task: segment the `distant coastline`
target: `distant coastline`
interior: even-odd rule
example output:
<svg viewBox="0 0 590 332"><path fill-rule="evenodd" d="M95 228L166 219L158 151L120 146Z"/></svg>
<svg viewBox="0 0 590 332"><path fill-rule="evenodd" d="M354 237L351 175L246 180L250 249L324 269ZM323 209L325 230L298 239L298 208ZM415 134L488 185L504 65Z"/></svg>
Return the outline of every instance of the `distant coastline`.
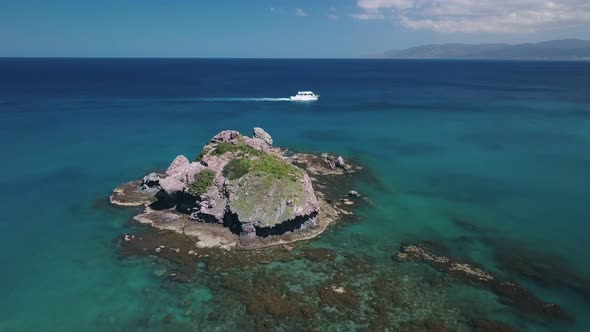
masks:
<svg viewBox="0 0 590 332"><path fill-rule="evenodd" d="M394 60L413 60L417 61L421 60L426 61L433 60L456 61L534 61L577 62L586 62L590 61L590 57L586 58L490 58L445 57L387 57L380 55L365 55L351 57L299 58L228 58L220 57L216 58L204 57L23 57L4 57L0 56L0 61L6 63L11 61L15 62L24 61L38 62L47 61L59 61L63 62L70 61L134 61L152 62L167 61L213 61L217 62L228 61L352 61L377 60L381 61Z"/></svg>
<svg viewBox="0 0 590 332"><path fill-rule="evenodd" d="M420 46L399 50L390 50L380 54L370 55L362 58L397 59L445 59L468 60L570 60L585 61L590 60L590 41L575 39L561 39L535 43L513 44L432 44Z"/></svg>

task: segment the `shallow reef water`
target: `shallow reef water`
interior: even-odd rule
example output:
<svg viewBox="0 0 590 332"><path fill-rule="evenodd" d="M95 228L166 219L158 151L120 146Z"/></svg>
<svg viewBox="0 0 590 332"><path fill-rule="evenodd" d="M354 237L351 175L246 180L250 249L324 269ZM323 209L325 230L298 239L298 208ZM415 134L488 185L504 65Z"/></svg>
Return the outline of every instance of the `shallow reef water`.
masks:
<svg viewBox="0 0 590 332"><path fill-rule="evenodd" d="M586 62L307 60L0 59L0 152L3 156L0 231L0 331L558 331L587 331L590 327L590 253L588 249L590 179L587 175L590 156L590 64ZM368 172L339 188L331 182L325 185L342 191L357 190L368 200L354 204L354 216L339 222L313 240L257 251L192 250L178 234L155 230L130 221L137 210L109 206L107 199L114 186L164 168L179 153L195 158L208 139L221 130L232 128L248 135L256 125L271 133L276 145L300 152L331 152L359 162ZM395 256L402 246L413 244L480 268L501 279L518 284L544 302L557 304L573 319L567 320L524 310L489 289L422 262L400 262ZM303 88L322 95L316 103L295 103L268 99L286 97ZM121 234L133 234L142 241L126 244Z"/></svg>

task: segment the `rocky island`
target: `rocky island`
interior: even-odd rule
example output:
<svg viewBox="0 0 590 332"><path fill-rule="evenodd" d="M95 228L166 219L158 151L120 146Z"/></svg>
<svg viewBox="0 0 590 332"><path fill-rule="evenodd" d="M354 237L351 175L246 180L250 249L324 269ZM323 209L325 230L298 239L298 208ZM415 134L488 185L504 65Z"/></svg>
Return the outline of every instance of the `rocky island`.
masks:
<svg viewBox="0 0 590 332"><path fill-rule="evenodd" d="M261 128L254 128L252 138L231 130L223 131L213 137L193 161L182 155L177 156L164 173L152 173L139 180L123 184L115 189L109 199L112 204L120 206L144 206L144 211L133 218L137 221L161 229L171 230L189 236L199 248L254 249L312 238L318 235L342 215L351 214L348 208L359 195L356 191L337 193L334 197L326 198L331 194L314 190L314 182L320 182L319 177L335 177L356 172L362 167L349 165L340 156L303 154L288 155L285 149L274 147L272 137ZM328 188L318 183L317 187Z"/></svg>
<svg viewBox="0 0 590 332"><path fill-rule="evenodd" d="M288 326L302 328L320 326L328 321L351 321L369 331L518 331L510 325L460 307L449 307L445 293L452 290L452 279L491 291L501 303L518 315L541 323L572 324L575 319L561 306L543 300L531 291L497 270L489 270L463 257L453 257L444 244L428 241L402 246L394 255L395 261L378 262L360 247L371 248L375 244L358 233L349 235L350 246L336 250L311 243L292 243L316 237L338 220L353 218L353 208L368 200L354 188L358 180L380 183L369 172L340 156L328 154L293 153L273 145L273 138L261 128L254 128L251 138L231 130L221 131L208 142L192 161L182 155L177 156L165 171L151 173L138 180L122 184L113 191L109 201L114 205L140 207L140 212L132 218L143 225L118 237L121 257L149 256L154 276L162 279L165 285L180 284L199 287L204 284L216 294L208 305L211 309L204 318L194 319L200 323L235 328L234 320L239 321L242 330L276 331ZM422 277L407 278L416 268L413 263L424 263L439 271ZM185 316L191 316L191 298L180 303ZM300 265L311 275L293 274L292 264ZM179 318L167 313L161 323L169 325ZM467 221L459 220L458 224L471 230L476 228ZM375 250L392 250L386 245ZM145 296L150 296L151 290L144 289ZM226 308L239 308L235 312Z"/></svg>

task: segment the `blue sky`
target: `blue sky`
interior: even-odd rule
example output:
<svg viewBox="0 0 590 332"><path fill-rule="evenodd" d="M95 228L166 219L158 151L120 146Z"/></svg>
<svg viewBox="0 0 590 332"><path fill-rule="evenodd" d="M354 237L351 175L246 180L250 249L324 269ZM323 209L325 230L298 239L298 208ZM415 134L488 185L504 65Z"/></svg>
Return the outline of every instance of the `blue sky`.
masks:
<svg viewBox="0 0 590 332"><path fill-rule="evenodd" d="M561 38L590 38L590 0L355 0L326 1L320 0L249 0L108 0L94 1L54 0L0 0L0 56L85 57L352 57L430 43L463 42L530 42Z"/></svg>

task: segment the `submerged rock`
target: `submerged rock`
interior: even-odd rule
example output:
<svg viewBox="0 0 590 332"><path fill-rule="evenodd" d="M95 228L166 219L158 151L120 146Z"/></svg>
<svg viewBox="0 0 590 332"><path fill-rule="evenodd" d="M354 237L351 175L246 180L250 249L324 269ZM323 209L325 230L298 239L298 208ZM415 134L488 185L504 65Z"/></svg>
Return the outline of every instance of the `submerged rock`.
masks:
<svg viewBox="0 0 590 332"><path fill-rule="evenodd" d="M153 269L153 275L157 277L161 277L167 272L167 268L164 266L159 266ZM157 248L160 249L158 252L162 251L161 250L161 248Z"/></svg>
<svg viewBox="0 0 590 332"><path fill-rule="evenodd" d="M528 290L515 283L500 279L480 267L445 256L434 253L424 247L416 245L406 245L401 247L399 251L394 257L401 262L414 261L426 263L443 272L446 272L458 279L473 283L489 289L498 295L502 301L526 313L532 313L549 319L566 322L570 322L574 319L558 305L544 302Z"/></svg>
<svg viewBox="0 0 590 332"><path fill-rule="evenodd" d="M360 198L361 196L362 195L358 192L354 190L351 190L348 192L348 196L356 198Z"/></svg>
<svg viewBox="0 0 590 332"><path fill-rule="evenodd" d="M514 328L503 322L495 320L479 319L475 319L470 322L474 332L517 332L518 330Z"/></svg>
<svg viewBox="0 0 590 332"><path fill-rule="evenodd" d="M568 257L553 253L545 252L542 248L530 246L511 240L503 238L504 239L488 239L487 243L492 247L495 260L502 269L510 271L535 282L545 287L562 288L573 290L578 294L590 300L590 275L586 274L568 262Z"/></svg>
<svg viewBox="0 0 590 332"><path fill-rule="evenodd" d="M183 155L176 156L164 174L153 173L143 178L140 186L154 191L150 197L141 196L142 200L138 205L146 204L146 210L134 219L160 228L173 230L186 234L192 233L200 242L211 237L209 229L194 226L200 224L217 224L230 234L221 237L225 247L232 242L239 248L256 248L311 238L322 232L340 211L319 199L313 187L312 180L304 169L295 164L295 159L283 157L283 150L273 147L272 137L261 128L254 128L253 138L242 136L239 132L230 130L223 131L213 137L193 162ZM342 169L332 174L343 174L342 170L351 168L340 157L330 157L335 166ZM135 181L118 187L115 192L134 191ZM238 241L231 240L232 236L238 236ZM321 213L320 206L326 207L325 211ZM219 233L212 237L219 240ZM111 200L113 204L118 204L118 200Z"/></svg>

